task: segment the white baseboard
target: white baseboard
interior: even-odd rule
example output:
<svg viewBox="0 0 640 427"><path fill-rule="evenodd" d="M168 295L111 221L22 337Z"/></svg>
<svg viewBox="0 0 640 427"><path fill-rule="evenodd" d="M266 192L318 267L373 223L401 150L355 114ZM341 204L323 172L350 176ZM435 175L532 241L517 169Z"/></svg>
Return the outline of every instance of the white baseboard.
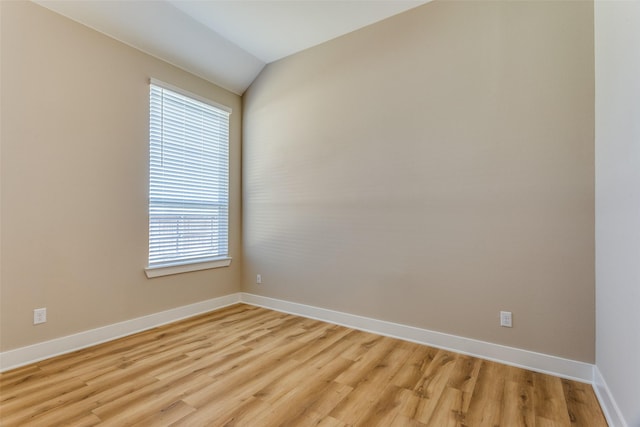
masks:
<svg viewBox="0 0 640 427"><path fill-rule="evenodd" d="M0 372L115 339L240 302L341 325L356 329L432 346L557 376L585 382L593 383L594 375L593 365L586 363L510 347L375 319L287 301L246 293L235 293L224 296L110 325L0 353Z"/></svg>
<svg viewBox="0 0 640 427"><path fill-rule="evenodd" d="M621 412L616 403L602 375L597 366L594 366L593 377L593 386L597 397L609 425L613 427L629 427L623 417Z"/></svg>
<svg viewBox="0 0 640 427"><path fill-rule="evenodd" d="M520 349L414 327L306 305L242 292L240 298L242 302L275 310L341 325L360 330L444 349L535 371L560 377L589 383L593 383L593 365L587 363Z"/></svg>
<svg viewBox="0 0 640 427"><path fill-rule="evenodd" d="M240 293L236 293L212 299L121 322L36 344L0 353L0 372L15 368L52 357L81 349L153 328L158 326L214 310L240 302Z"/></svg>

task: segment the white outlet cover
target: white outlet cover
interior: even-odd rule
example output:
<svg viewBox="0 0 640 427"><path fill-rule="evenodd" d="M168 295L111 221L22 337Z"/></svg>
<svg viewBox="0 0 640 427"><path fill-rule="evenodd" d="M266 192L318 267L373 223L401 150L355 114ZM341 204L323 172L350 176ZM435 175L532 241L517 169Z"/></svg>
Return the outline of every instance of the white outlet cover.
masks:
<svg viewBox="0 0 640 427"><path fill-rule="evenodd" d="M500 314L500 326L505 327L512 327L512 312L505 311L501 311Z"/></svg>
<svg viewBox="0 0 640 427"><path fill-rule="evenodd" d="M40 308L38 309L34 309L34 313L33 323L36 324L46 323L47 319L47 315L46 308Z"/></svg>

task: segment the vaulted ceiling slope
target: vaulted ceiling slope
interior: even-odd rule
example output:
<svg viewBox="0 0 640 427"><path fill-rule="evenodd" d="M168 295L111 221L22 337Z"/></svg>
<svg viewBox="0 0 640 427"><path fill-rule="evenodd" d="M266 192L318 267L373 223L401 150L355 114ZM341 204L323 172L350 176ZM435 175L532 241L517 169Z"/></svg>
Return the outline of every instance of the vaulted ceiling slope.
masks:
<svg viewBox="0 0 640 427"><path fill-rule="evenodd" d="M188 71L240 95L244 92L266 64L384 19L425 3L430 0L163 0L147 1L125 0L34 0L38 4Z"/></svg>

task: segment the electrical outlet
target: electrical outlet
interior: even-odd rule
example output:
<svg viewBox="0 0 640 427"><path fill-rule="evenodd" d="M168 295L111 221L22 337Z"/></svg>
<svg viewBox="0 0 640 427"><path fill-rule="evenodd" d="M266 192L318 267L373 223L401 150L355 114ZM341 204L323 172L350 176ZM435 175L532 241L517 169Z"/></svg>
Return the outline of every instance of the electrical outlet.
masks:
<svg viewBox="0 0 640 427"><path fill-rule="evenodd" d="M44 323L47 321L47 313L46 308L40 308L38 309L34 309L33 314L33 323L34 325Z"/></svg>
<svg viewBox="0 0 640 427"><path fill-rule="evenodd" d="M256 278L256 282L257 284L261 284L262 282L261 274L257 274Z"/></svg>
<svg viewBox="0 0 640 427"><path fill-rule="evenodd" d="M500 311L500 326L504 327L508 327L511 328L512 326L512 312L504 311Z"/></svg>

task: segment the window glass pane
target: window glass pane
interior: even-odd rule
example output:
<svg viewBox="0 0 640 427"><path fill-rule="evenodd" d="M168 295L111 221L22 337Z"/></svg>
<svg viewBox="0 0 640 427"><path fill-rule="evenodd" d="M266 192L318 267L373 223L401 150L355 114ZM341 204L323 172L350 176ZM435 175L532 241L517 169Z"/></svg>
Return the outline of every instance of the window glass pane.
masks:
<svg viewBox="0 0 640 427"><path fill-rule="evenodd" d="M150 91L150 172L149 195L149 267L156 267L200 262L228 256L228 153L229 113L200 101L152 83Z"/></svg>

